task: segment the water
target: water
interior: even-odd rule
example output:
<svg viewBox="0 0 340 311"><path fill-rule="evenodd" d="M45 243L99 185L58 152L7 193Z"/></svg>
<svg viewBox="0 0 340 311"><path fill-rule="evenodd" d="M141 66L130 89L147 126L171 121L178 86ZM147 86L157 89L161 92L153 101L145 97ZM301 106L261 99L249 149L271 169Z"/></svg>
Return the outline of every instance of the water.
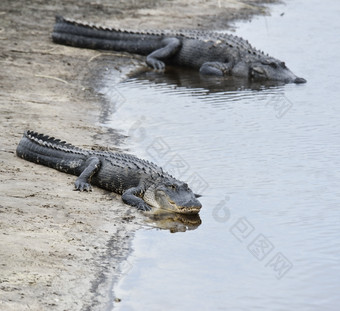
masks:
<svg viewBox="0 0 340 311"><path fill-rule="evenodd" d="M132 153L155 162L190 184L194 190L203 194L200 199L203 205L200 215L202 222L193 227L181 226L179 232L153 229L150 224L136 234L132 252L125 266L125 275L114 288L114 295L122 300L114 305L117 310L329 310L338 310L340 303L340 226L339 189L340 169L339 118L340 106L337 96L340 79L340 64L338 60L340 24L340 3L333 1L300 0L272 6L272 17L260 17L249 23L238 23L237 34L247 39L255 46L284 61L294 73L307 79L307 84L279 86L240 86L236 83L227 88L223 82L182 71L174 71L166 75L143 73L113 88L110 94L120 98L117 111L108 117L107 124L130 136L126 141L126 147Z"/></svg>

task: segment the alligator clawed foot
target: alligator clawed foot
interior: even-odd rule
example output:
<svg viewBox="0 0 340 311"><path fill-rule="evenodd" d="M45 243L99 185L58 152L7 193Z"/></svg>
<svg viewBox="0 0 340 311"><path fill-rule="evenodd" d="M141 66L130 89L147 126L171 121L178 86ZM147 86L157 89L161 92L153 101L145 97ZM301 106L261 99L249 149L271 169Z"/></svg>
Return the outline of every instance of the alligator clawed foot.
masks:
<svg viewBox="0 0 340 311"><path fill-rule="evenodd" d="M155 61L152 66L152 68L159 71L163 71L165 68L165 64L163 62L159 61Z"/></svg>
<svg viewBox="0 0 340 311"><path fill-rule="evenodd" d="M151 209L151 208L148 204L144 203L139 203L137 207L137 210L142 211L150 211Z"/></svg>
<svg viewBox="0 0 340 311"><path fill-rule="evenodd" d="M165 68L165 63L161 61L154 58L150 58L152 57L148 58L147 59L146 61L149 66L156 70L158 70L163 71Z"/></svg>
<svg viewBox="0 0 340 311"><path fill-rule="evenodd" d="M82 181L76 180L75 185L75 190L77 190L83 192L81 191L85 191L89 192L92 191L92 187L89 183Z"/></svg>
<svg viewBox="0 0 340 311"><path fill-rule="evenodd" d="M205 62L200 68L200 73L204 75L224 76L230 74L231 66L229 63L213 62Z"/></svg>

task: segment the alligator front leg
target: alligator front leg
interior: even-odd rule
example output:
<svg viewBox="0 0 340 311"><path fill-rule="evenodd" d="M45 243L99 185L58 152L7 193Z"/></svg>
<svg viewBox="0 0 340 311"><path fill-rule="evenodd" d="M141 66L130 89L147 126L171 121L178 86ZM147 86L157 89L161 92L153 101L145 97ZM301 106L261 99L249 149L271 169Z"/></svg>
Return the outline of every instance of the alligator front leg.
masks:
<svg viewBox="0 0 340 311"><path fill-rule="evenodd" d="M123 202L131 206L133 206L142 211L149 211L152 209L151 208L144 200L137 196L142 191L141 187L134 187L127 190L123 193L122 198Z"/></svg>
<svg viewBox="0 0 340 311"><path fill-rule="evenodd" d="M212 75L223 76L230 75L230 70L231 72L232 67L231 63L211 62L205 62L200 68L200 73L206 75Z"/></svg>
<svg viewBox="0 0 340 311"><path fill-rule="evenodd" d="M85 191L90 191L93 189L92 188L90 184L91 177L99 170L100 166L100 162L99 158L95 157L90 157L86 162L86 167L77 179L76 178L75 184L75 188L76 190Z"/></svg>
<svg viewBox="0 0 340 311"><path fill-rule="evenodd" d="M165 67L165 63L161 60L164 60L172 56L176 53L177 53L181 46L181 42L179 39L175 38L167 38L162 40L164 47L161 48L156 50L150 54L146 57L146 63L151 67L157 70L163 70Z"/></svg>

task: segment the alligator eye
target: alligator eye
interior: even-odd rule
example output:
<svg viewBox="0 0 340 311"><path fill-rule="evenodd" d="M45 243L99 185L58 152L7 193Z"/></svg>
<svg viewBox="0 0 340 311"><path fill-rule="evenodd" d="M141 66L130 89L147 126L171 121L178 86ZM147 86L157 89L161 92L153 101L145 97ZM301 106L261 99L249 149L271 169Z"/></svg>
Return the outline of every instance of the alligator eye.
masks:
<svg viewBox="0 0 340 311"><path fill-rule="evenodd" d="M285 62L281 62L281 64L280 64L282 68L286 68Z"/></svg>
<svg viewBox="0 0 340 311"><path fill-rule="evenodd" d="M278 69L278 65L274 62L273 62L269 64L271 67L276 69L277 67Z"/></svg>
<svg viewBox="0 0 340 311"><path fill-rule="evenodd" d="M253 67L252 69L254 70L252 71L258 74L264 74L264 72L262 68L260 67Z"/></svg>
<svg viewBox="0 0 340 311"><path fill-rule="evenodd" d="M168 185L168 188L172 190L176 190L176 186L174 185Z"/></svg>

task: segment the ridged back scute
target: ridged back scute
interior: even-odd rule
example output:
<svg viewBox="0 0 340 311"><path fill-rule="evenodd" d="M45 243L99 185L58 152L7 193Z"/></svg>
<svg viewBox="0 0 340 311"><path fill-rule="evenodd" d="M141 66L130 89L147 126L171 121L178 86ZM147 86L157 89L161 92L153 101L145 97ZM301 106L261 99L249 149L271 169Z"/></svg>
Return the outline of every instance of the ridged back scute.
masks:
<svg viewBox="0 0 340 311"><path fill-rule="evenodd" d="M141 171L145 176L161 178L173 178L171 175L163 171L163 169L154 163L137 157L133 155L124 153L100 152L92 152L97 155L105 157L105 161L109 162L113 166L118 166L118 167Z"/></svg>
<svg viewBox="0 0 340 311"><path fill-rule="evenodd" d="M56 16L56 23L54 27L54 32L56 33L60 32L63 33L67 33L76 35L90 37L108 39L112 39L112 36L116 37L117 35L121 34L122 36L127 35L135 35L156 36L160 37L163 36L163 32L151 31L135 31L117 28L103 26L92 23L84 22L71 19L65 18L61 16Z"/></svg>
<svg viewBox="0 0 340 311"><path fill-rule="evenodd" d="M60 139L56 139L53 137L47 136L49 135L40 134L36 132L28 130L24 133L24 137L25 137L31 141L43 147L44 147L65 152L70 153L70 152L78 154L88 154L88 152L69 143L64 142L66 141L61 141Z"/></svg>

